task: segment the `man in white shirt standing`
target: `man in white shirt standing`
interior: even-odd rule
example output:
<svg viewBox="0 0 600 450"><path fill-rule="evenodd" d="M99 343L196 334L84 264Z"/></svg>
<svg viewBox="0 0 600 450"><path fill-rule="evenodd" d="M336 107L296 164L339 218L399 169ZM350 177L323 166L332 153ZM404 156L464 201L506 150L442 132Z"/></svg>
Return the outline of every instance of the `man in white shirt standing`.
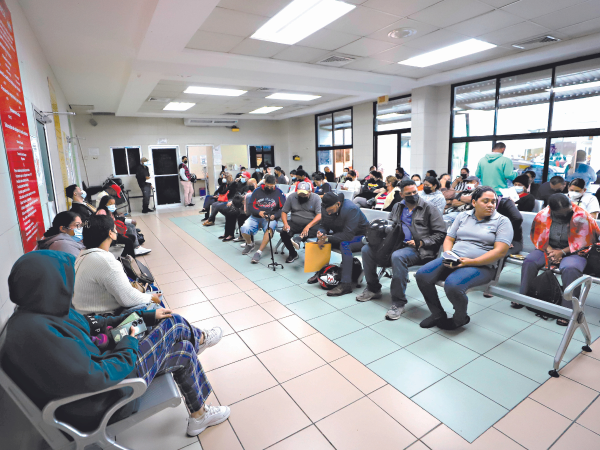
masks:
<svg viewBox="0 0 600 450"><path fill-rule="evenodd" d="M355 196L359 193L362 187L360 183L357 179L357 175L354 170L350 170L347 175L344 183L341 187L342 190L346 190L353 191Z"/></svg>
<svg viewBox="0 0 600 450"><path fill-rule="evenodd" d="M183 188L184 198L184 206L195 206L192 202L193 190L193 185L191 181L191 175L187 166L188 160L187 156L182 156L182 164L179 165L179 171L180 181Z"/></svg>

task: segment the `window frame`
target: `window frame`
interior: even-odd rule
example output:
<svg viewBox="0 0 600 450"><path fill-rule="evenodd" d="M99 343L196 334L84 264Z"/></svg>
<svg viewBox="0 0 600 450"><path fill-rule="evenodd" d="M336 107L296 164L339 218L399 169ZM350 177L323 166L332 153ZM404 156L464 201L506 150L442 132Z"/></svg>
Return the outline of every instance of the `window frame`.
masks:
<svg viewBox="0 0 600 450"><path fill-rule="evenodd" d="M137 149L139 153L139 157L140 161L143 156L142 151L142 146L125 146L119 145L121 146L110 146L111 160L112 167L113 171L113 175L116 177L127 177L136 176L136 173L131 173L131 169L129 164L129 160L128 149ZM127 168L128 173L122 175L116 174L116 170L114 158L114 154L113 149L125 149L125 152Z"/></svg>
<svg viewBox="0 0 600 450"><path fill-rule="evenodd" d="M552 126L553 117L556 79L556 67L594 59L600 59L600 52L590 55L584 56L514 71L497 74L457 83L451 85L450 116L450 122L448 156L448 174L452 168L452 150L453 144L471 142L492 141L492 146L498 141L507 142L514 140L539 139L546 139L542 182L548 181L548 177L551 141L556 138L569 137L595 136L600 135L600 128L594 128L563 130L553 131ZM552 69L547 132L497 135L497 131L500 88L500 80L506 77ZM495 78L496 82L494 126L492 135L454 138L454 115L455 91L457 87L489 80Z"/></svg>
<svg viewBox="0 0 600 450"><path fill-rule="evenodd" d="M314 118L315 128L315 144L316 148L315 155L315 163L317 168L319 167L318 152L323 151L351 149L353 150L354 138L353 106L350 106L322 113L315 114ZM333 128L334 124L334 113L350 110L350 119L352 134L352 143L347 145L319 146L319 135L318 118L322 116L330 115L332 119L332 144L335 144L335 133ZM352 150L352 167L354 167L353 161L354 159L354 153Z"/></svg>
<svg viewBox="0 0 600 450"><path fill-rule="evenodd" d="M373 104L373 160L372 165L377 167L378 155L378 136L384 135L397 134L397 165L400 165L401 157L401 134L411 133L412 128L407 128L382 131L377 131L377 100ZM389 102L400 99L407 98L411 98L413 94L407 94L394 97L389 99ZM411 116L412 114L412 102L411 104Z"/></svg>

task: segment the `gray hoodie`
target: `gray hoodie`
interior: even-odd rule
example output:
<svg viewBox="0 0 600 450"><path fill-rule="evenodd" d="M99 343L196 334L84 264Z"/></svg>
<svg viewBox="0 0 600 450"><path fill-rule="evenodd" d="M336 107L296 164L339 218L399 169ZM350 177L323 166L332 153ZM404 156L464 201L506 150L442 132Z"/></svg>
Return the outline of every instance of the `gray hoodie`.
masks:
<svg viewBox="0 0 600 450"><path fill-rule="evenodd" d="M53 236L45 237L38 241L37 248L39 250L51 250L60 251L71 254L76 257L79 256L80 250L85 250L85 247L82 242L77 242L69 235L65 233L59 233Z"/></svg>

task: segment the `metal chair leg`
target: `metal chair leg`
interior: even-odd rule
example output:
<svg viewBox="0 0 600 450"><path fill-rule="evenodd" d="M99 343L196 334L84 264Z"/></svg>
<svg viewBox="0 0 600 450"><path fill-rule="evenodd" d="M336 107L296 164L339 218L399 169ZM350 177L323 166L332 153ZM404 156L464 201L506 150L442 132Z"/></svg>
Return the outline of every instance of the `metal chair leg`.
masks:
<svg viewBox="0 0 600 450"><path fill-rule="evenodd" d="M574 312L570 319L569 323L558 348L554 360L554 369L548 372L552 377L559 378L558 370L567 348L571 341L573 335L577 328L579 328L579 324L577 322Z"/></svg>

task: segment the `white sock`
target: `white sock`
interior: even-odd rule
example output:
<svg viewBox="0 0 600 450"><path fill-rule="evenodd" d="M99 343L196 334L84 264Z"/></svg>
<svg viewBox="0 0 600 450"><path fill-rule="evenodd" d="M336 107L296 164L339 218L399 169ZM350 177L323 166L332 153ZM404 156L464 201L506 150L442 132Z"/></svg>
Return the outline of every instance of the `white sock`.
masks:
<svg viewBox="0 0 600 450"><path fill-rule="evenodd" d="M258 254L262 254L262 251L260 250L257 251Z"/></svg>

